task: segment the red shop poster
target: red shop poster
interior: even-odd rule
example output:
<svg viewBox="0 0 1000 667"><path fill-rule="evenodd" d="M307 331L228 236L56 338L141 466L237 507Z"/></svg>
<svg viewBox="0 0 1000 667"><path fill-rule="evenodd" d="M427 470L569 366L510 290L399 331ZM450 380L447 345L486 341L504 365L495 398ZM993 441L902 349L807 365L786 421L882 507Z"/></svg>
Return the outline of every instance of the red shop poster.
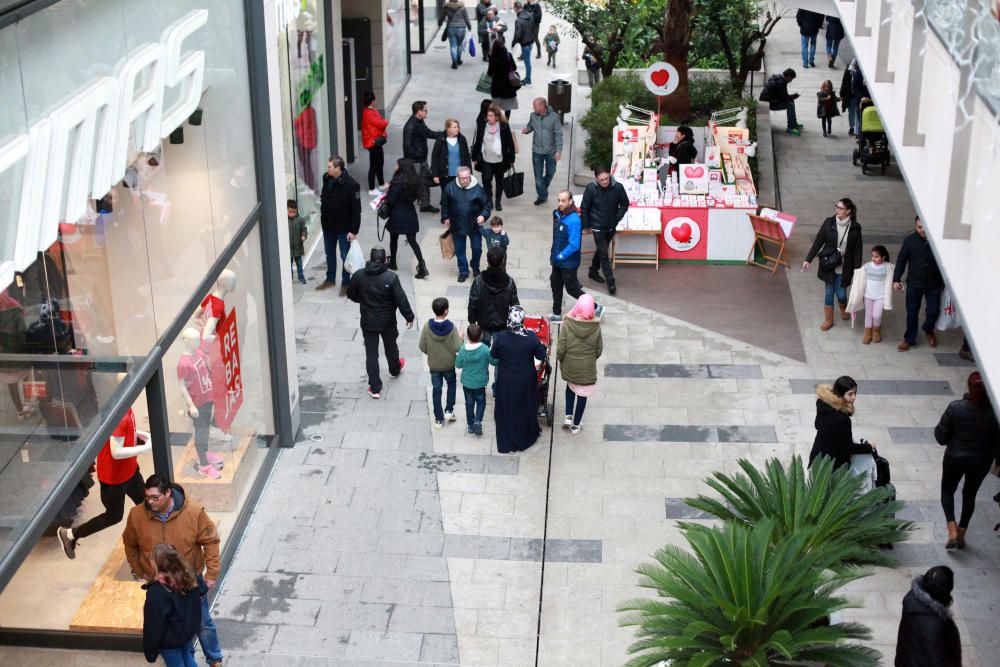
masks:
<svg viewBox="0 0 1000 667"><path fill-rule="evenodd" d="M707 259L708 210L703 208L664 208L661 219L663 229L660 239L660 259L696 261Z"/></svg>
<svg viewBox="0 0 1000 667"><path fill-rule="evenodd" d="M215 424L227 434L243 401L243 391L236 312L234 307L217 328L217 341L219 354L220 368L213 369L213 379L217 380L214 400ZM226 391L219 391L224 386Z"/></svg>

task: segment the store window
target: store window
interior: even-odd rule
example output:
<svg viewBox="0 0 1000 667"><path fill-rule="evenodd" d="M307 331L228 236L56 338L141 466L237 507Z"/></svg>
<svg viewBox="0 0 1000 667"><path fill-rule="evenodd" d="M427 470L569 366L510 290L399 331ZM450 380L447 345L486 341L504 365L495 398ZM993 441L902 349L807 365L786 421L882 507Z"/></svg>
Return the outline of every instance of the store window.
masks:
<svg viewBox="0 0 1000 667"><path fill-rule="evenodd" d="M408 42L409 34L410 0L387 0L384 33L384 104L389 104L396 99L406 81L409 74L409 49Z"/></svg>
<svg viewBox="0 0 1000 667"><path fill-rule="evenodd" d="M424 53L431 48L434 44L439 18L443 13L442 9L444 0L409 0L410 53ZM469 7L470 19L474 18L473 10Z"/></svg>

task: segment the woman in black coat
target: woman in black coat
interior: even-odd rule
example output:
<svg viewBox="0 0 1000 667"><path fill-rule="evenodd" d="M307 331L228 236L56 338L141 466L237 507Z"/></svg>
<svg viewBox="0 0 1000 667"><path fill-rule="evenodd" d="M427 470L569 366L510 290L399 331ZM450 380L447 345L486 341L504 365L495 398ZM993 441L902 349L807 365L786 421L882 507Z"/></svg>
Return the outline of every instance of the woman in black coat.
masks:
<svg viewBox="0 0 1000 667"><path fill-rule="evenodd" d="M497 448L500 453L511 453L525 450L534 444L541 432L538 422L537 412L539 396L535 360L545 362L546 350L534 332L526 330L523 324L526 312L519 306L510 306L507 329L499 332L494 336L491 346L491 356L498 361L495 377L495 416Z"/></svg>
<svg viewBox="0 0 1000 667"><path fill-rule="evenodd" d="M390 211L390 215L386 227L390 234L390 257L387 264L391 270L398 270L397 256L398 240L402 234L410 246L418 262L415 278L422 279L429 275L416 235L419 231L419 218L414 204L424 192L426 187L421 177L417 174L413 161L404 158L397 161L397 169L390 182L386 197Z"/></svg>
<svg viewBox="0 0 1000 667"><path fill-rule="evenodd" d="M439 184L443 194L445 186L455 178L457 168L462 166L471 167L472 163L470 149L466 138L461 132L459 121L450 117L445 123L444 136L437 138L431 153L430 171L435 184ZM454 164L450 161L452 141L457 149L458 160Z"/></svg>
<svg viewBox="0 0 1000 667"><path fill-rule="evenodd" d="M947 522L948 534L947 549L964 549L966 531L974 511L977 492L997 456L1000 445L1000 427L989 400L980 372L974 372L967 378L968 391L961 400L952 401L946 409L934 431L936 440L946 448L942 463L941 502ZM955 518L954 495L963 476L965 480L962 491L962 511L957 525Z"/></svg>
<svg viewBox="0 0 1000 667"><path fill-rule="evenodd" d="M153 579L142 587L146 589L146 597L144 605L142 642L146 661L152 663L161 656L168 667L195 667L193 642L202 624L202 597L208 593L207 585L201 575L196 573L188 561L171 545L159 544L152 548L150 558L156 573Z"/></svg>
<svg viewBox="0 0 1000 667"><path fill-rule="evenodd" d="M934 566L923 575L914 579L910 591L904 597L902 603L902 614L898 631L897 644L894 667L961 667L962 661L960 634L950 609L954 584L954 576L952 570L946 566Z"/></svg>
<svg viewBox="0 0 1000 667"><path fill-rule="evenodd" d="M518 71L513 57L506 48L502 38L497 38L491 50L487 73L492 77L490 93L494 103L505 112L505 117L509 119L510 111L518 108L517 97L517 92L510 81L510 74Z"/></svg>
<svg viewBox="0 0 1000 667"><path fill-rule="evenodd" d="M482 121L478 122L472 148L472 163L475 169L482 173L482 185L488 197L494 201L494 206L497 211L502 211L502 180L505 172L513 164L515 157L514 137L503 113L495 104L490 104ZM496 151L496 136L500 139L500 152ZM490 141L489 145L484 147L485 141Z"/></svg>
<svg viewBox="0 0 1000 667"><path fill-rule="evenodd" d="M871 453L873 446L867 442L855 443L853 439L851 420L854 413L854 405L857 394L857 384L850 376L840 376L832 386L824 384L817 385L816 392L817 396L815 426L817 432L809 458L809 466L818 455L826 455L834 460L835 467L850 465L850 455Z"/></svg>
<svg viewBox="0 0 1000 667"><path fill-rule="evenodd" d="M834 215L824 220L802 265L802 271L807 270L815 257L821 257L816 276L826 283L824 307L824 321L819 328L825 332L834 325L834 295L838 301L841 320L848 320L850 316L846 311L847 299L847 289L852 283L854 271L863 265L863 245L861 225L857 221L857 207L851 199L844 198L837 201ZM835 261L828 264L824 260L828 257Z"/></svg>
<svg viewBox="0 0 1000 667"><path fill-rule="evenodd" d="M826 30L825 35L826 53L828 57L828 67L835 70L835 64L839 49L840 42L845 37L845 32L841 21L838 17L826 16Z"/></svg>

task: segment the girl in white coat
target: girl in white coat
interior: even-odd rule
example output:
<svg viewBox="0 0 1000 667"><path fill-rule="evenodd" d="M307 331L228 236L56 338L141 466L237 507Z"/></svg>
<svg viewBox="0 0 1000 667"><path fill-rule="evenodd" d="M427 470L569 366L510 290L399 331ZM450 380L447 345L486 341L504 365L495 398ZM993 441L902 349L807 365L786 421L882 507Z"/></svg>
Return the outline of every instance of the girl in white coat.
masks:
<svg viewBox="0 0 1000 667"><path fill-rule="evenodd" d="M872 248L871 260L855 272L855 278L853 282L846 310L852 314L864 308L865 314L865 326L862 343L881 342L881 323L883 311L892 309L892 283L891 278L894 267L890 262L888 250L883 245L877 245Z"/></svg>

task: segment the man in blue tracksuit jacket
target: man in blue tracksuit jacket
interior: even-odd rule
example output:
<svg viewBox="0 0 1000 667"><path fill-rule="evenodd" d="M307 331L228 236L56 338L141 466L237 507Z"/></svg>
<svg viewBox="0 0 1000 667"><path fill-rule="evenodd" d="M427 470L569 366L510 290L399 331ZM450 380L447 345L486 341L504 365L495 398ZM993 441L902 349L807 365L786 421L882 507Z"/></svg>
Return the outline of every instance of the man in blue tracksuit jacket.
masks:
<svg viewBox="0 0 1000 667"><path fill-rule="evenodd" d="M575 206L571 193L567 190L561 190L558 195L558 207L553 213L553 232L550 259L552 269L550 277L553 299L552 321L560 321L563 289L575 298L579 298L584 293L577 277L577 270L580 264L581 234L581 218Z"/></svg>

